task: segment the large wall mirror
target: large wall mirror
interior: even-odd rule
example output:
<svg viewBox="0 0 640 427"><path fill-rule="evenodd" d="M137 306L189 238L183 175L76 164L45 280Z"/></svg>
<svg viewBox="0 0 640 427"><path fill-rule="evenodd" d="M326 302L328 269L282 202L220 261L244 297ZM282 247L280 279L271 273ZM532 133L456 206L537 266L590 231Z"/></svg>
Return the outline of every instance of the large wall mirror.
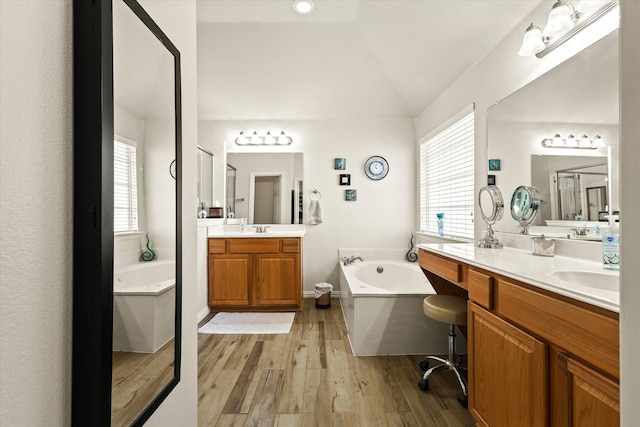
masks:
<svg viewBox="0 0 640 427"><path fill-rule="evenodd" d="M74 153L75 207L74 230L74 313L72 418L75 425L137 426L143 424L177 384L180 376L181 332L181 122L180 61L178 50L136 0L118 0L92 3L79 0L74 2Z"/></svg>
<svg viewBox="0 0 640 427"><path fill-rule="evenodd" d="M501 170L488 172L496 175L496 184L509 200L516 187L523 185L536 188L542 202L533 226L559 226L574 224L576 220L587 222L602 220L603 212L615 212L619 210L619 118L618 55L619 38L617 29L488 109L488 159L501 159ZM541 143L544 138L552 138L558 133L565 139L572 134L579 139L583 134L593 139L597 134L604 140L604 146L596 149L561 148L544 148ZM493 226L496 231L517 233L522 228L511 218L506 216Z"/></svg>
<svg viewBox="0 0 640 427"><path fill-rule="evenodd" d="M236 153L228 152L227 157L226 196L227 217L236 218L246 218L249 224L303 224L303 153Z"/></svg>

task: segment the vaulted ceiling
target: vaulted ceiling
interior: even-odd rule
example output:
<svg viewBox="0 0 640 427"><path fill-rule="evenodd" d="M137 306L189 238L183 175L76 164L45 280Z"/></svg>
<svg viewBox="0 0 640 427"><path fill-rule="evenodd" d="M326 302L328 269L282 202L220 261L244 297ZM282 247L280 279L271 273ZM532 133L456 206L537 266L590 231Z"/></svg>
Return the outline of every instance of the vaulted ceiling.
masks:
<svg viewBox="0 0 640 427"><path fill-rule="evenodd" d="M199 0L197 6L198 32L198 116L205 120L276 120L352 118L414 118L443 91L485 55L543 0L315 0L315 10L308 16L299 15L292 10L292 0Z"/></svg>

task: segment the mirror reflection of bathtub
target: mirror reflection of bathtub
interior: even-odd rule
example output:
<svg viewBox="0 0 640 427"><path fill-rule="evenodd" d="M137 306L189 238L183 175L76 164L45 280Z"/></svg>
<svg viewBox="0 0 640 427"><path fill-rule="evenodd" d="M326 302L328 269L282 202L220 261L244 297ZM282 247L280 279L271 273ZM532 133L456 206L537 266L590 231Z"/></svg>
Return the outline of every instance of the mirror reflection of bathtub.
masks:
<svg viewBox="0 0 640 427"><path fill-rule="evenodd" d="M175 264L174 260L134 264L114 271L114 323L113 352L155 353L174 338L175 298Z"/></svg>

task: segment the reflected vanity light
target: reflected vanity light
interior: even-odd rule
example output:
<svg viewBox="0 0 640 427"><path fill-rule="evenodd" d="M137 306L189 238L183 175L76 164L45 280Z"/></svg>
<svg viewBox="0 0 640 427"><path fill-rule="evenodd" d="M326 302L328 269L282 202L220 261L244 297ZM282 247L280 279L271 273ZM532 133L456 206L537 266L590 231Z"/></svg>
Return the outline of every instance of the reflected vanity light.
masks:
<svg viewBox="0 0 640 427"><path fill-rule="evenodd" d="M545 28L533 23L528 26L524 35L522 45L519 51L519 56L528 56L535 55L541 58L568 40L580 31L606 14L620 4L618 0L581 0L576 9L570 0L557 0L551 8Z"/></svg>
<svg viewBox="0 0 640 427"><path fill-rule="evenodd" d="M579 138L576 138L573 134L569 134L566 139L561 137L559 134L555 134L553 138L546 138L541 141L542 146L546 148L561 148L584 149L597 149L605 146L603 139L598 135L590 139L587 135L583 135Z"/></svg>
<svg viewBox="0 0 640 427"><path fill-rule="evenodd" d="M263 135L258 134L256 130L250 135L246 135L242 130L237 138L236 136L235 143L237 145L244 146L275 145L291 145L293 141L291 137L287 135L282 131L279 135L275 136L268 132Z"/></svg>

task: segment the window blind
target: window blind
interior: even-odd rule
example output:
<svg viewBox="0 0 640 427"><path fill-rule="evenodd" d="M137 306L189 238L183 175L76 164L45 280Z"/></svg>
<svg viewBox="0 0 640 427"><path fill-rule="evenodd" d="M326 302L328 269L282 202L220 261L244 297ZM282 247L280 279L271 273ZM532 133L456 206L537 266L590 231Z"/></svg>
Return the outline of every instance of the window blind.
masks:
<svg viewBox="0 0 640 427"><path fill-rule="evenodd" d="M420 221L421 231L438 233L437 220L437 213L444 213L444 235L473 239L474 235L473 217L474 203L474 113L471 112L447 128L420 144Z"/></svg>
<svg viewBox="0 0 640 427"><path fill-rule="evenodd" d="M114 143L114 232L138 231L137 183L136 170L136 147L132 145L116 140Z"/></svg>

